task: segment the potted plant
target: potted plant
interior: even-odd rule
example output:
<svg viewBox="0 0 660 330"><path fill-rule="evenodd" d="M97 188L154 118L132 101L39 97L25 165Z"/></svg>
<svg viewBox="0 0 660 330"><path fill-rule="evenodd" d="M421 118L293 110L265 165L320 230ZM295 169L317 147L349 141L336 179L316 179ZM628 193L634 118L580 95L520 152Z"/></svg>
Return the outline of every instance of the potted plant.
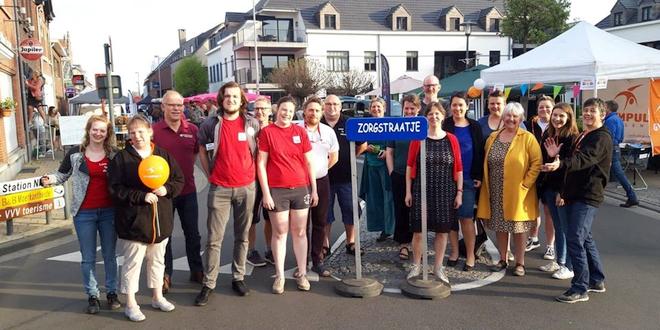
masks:
<svg viewBox="0 0 660 330"><path fill-rule="evenodd" d="M0 107L2 110L2 115L6 117L11 115L11 113L14 109L16 107L16 103L12 98L8 97L1 101L0 102Z"/></svg>

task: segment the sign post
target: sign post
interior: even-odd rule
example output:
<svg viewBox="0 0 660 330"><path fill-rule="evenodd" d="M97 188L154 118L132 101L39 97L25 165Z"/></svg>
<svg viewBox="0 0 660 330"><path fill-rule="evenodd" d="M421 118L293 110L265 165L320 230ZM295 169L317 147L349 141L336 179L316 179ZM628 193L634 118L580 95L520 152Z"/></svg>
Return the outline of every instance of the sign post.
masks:
<svg viewBox="0 0 660 330"><path fill-rule="evenodd" d="M343 279L335 288L340 295L351 297L374 297L380 295L383 289L383 285L377 281L362 276L360 230L360 222L358 216L357 175L355 149L355 141L396 140L422 140L426 138L428 122L424 117L385 117L383 118L352 118L347 121L346 128L347 138L350 142L351 156L351 177L354 227L355 237L355 255L356 279Z"/></svg>

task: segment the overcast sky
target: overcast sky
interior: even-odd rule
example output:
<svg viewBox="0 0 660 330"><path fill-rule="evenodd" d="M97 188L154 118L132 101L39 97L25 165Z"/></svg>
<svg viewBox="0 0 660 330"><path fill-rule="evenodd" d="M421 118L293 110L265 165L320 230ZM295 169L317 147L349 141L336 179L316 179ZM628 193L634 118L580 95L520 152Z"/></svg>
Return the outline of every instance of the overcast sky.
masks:
<svg viewBox="0 0 660 330"><path fill-rule="evenodd" d="M62 0L53 2L55 17L50 26L51 39L60 39L68 32L71 38L73 62L82 66L86 70L88 79L93 82L94 73L105 73L103 50L103 45L111 36L114 54L114 72L122 77L122 89L134 91L138 88L138 73L140 87L145 77L154 68L156 55L162 59L178 46L177 29L186 29L187 37L191 38L223 21L226 11L236 11L245 12L251 8L252 0L189 0L172 5L169 1L151 0L116 0L110 1ZM616 0L572 0L571 19L579 19L595 24L608 14Z"/></svg>

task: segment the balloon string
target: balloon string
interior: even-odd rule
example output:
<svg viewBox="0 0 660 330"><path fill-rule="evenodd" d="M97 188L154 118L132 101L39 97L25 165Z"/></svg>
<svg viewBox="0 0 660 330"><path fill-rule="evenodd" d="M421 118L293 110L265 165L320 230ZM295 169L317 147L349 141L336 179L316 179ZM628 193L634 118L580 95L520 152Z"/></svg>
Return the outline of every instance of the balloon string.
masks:
<svg viewBox="0 0 660 330"><path fill-rule="evenodd" d="M152 203L152 209L153 213L152 220L152 226L153 234L152 243L150 244L154 244L156 239L156 226L157 210L157 206L155 202L153 205Z"/></svg>

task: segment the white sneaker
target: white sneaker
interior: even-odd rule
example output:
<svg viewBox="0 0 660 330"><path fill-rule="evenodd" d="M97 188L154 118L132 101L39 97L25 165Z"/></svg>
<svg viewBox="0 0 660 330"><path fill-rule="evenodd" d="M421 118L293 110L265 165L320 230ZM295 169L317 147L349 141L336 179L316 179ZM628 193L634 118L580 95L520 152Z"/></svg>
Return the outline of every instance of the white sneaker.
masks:
<svg viewBox="0 0 660 330"><path fill-rule="evenodd" d="M574 277L574 272L570 270L565 266L562 265L557 271L552 274L552 278L563 280L570 279Z"/></svg>
<svg viewBox="0 0 660 330"><path fill-rule="evenodd" d="M158 309L164 312L169 312L175 309L175 306L163 297L159 300L157 301L153 301L153 299L151 304L153 308Z"/></svg>
<svg viewBox="0 0 660 330"><path fill-rule="evenodd" d="M545 265L539 266L538 269L544 272L555 272L559 270L560 268L559 264L558 264L554 261L551 262Z"/></svg>
<svg viewBox="0 0 660 330"><path fill-rule="evenodd" d="M543 256L544 259L549 260L554 260L555 258L555 251L554 246L550 245L548 245L545 253Z"/></svg>
<svg viewBox="0 0 660 330"><path fill-rule="evenodd" d="M409 272L406 278L406 279L410 279L419 276L421 273L422 266L419 264L412 264Z"/></svg>
<svg viewBox="0 0 660 330"><path fill-rule="evenodd" d="M449 280L444 270L444 268L443 266L439 266L441 267L435 269L434 273L437 279L447 284L449 284Z"/></svg>
<svg viewBox="0 0 660 330"><path fill-rule="evenodd" d="M298 277L295 277L297 285L297 288L302 291L309 291L311 286L308 280L305 275L300 274Z"/></svg>
<svg viewBox="0 0 660 330"><path fill-rule="evenodd" d="M146 318L144 314L141 311L139 306L136 306L131 308L127 307L125 309L125 314L128 319L134 322L140 322L145 320Z"/></svg>

